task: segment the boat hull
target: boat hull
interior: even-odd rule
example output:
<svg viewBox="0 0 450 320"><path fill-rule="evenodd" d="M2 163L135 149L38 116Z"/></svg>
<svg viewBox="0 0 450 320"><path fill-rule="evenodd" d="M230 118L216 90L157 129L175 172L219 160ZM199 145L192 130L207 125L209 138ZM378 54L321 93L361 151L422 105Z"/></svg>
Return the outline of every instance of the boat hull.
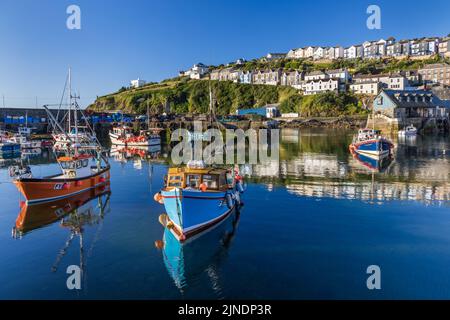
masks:
<svg viewBox="0 0 450 320"><path fill-rule="evenodd" d="M392 143L385 139L374 139L370 140L354 143L350 145L351 151L364 155L368 157L377 158L384 157L390 154L393 147Z"/></svg>
<svg viewBox="0 0 450 320"><path fill-rule="evenodd" d="M228 193L224 191L216 192L202 192L194 190L185 190L175 189L168 191L161 191L161 194L169 221L168 225L174 235L181 241L183 241L204 230L218 223L224 219L232 212L238 202L234 198L227 206L226 194Z"/></svg>
<svg viewBox="0 0 450 320"><path fill-rule="evenodd" d="M110 169L109 166L95 174L90 176L77 178L54 178L50 177L44 178L21 178L14 180L14 183L18 189L23 195L28 203L34 203L47 201L51 201L71 196L82 192L108 183L110 179Z"/></svg>

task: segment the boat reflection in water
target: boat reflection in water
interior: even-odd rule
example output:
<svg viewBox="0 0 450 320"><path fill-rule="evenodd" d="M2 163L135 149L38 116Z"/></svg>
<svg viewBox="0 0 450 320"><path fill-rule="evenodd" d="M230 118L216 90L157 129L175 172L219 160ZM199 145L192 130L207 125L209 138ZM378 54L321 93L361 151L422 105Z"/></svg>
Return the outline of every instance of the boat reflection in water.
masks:
<svg viewBox="0 0 450 320"><path fill-rule="evenodd" d="M129 147L113 145L110 150L111 156L113 156L115 161L125 163L129 160L133 160L138 167L141 160L148 160L159 159L161 155L161 145L154 145L146 147Z"/></svg>
<svg viewBox="0 0 450 320"><path fill-rule="evenodd" d="M85 280L85 268L86 260L84 257L84 247L83 234L85 226L99 225L97 232L101 230L101 223L109 207L110 189L109 181L107 184L91 189L70 197L58 200L35 204L22 203L20 212L12 231L13 238L20 239L25 235L34 230L39 229L54 223L60 220L60 225L70 231L69 235L63 247L58 253L55 262L51 268L52 272L56 272L61 261L75 238L79 237L79 250L80 260L81 280ZM95 243L92 243L89 249L91 251Z"/></svg>
<svg viewBox="0 0 450 320"><path fill-rule="evenodd" d="M371 171L380 172L380 173L386 170L389 166L392 163L393 159L392 155L388 155L383 157L377 158L370 157L360 153L355 152L351 152L352 155L354 159L358 161L358 163L367 168L371 170Z"/></svg>
<svg viewBox="0 0 450 320"><path fill-rule="evenodd" d="M184 242L180 243L168 228L164 228L163 240L156 241L155 246L162 251L164 263L169 274L180 291L184 293L187 288L200 281L202 277L206 277L216 295L220 296L222 289L220 282L220 269L221 265L226 258L237 228L240 216L240 212L235 210L231 215L213 227L206 230L188 239Z"/></svg>
<svg viewBox="0 0 450 320"><path fill-rule="evenodd" d="M13 237L19 238L33 230L41 228L51 224L61 219L61 225L65 225L72 215L79 217L84 216L84 218L89 217L90 220L94 219L103 218L104 210L104 205L99 205L103 202L109 202L110 186L108 182L108 184L88 190L68 198L36 204L29 204L25 203L21 204L21 210L16 220L15 226L13 229ZM94 207L96 203L91 200L98 198L98 207L100 210L100 214L96 216ZM107 196L107 200L105 201L102 198L103 194Z"/></svg>

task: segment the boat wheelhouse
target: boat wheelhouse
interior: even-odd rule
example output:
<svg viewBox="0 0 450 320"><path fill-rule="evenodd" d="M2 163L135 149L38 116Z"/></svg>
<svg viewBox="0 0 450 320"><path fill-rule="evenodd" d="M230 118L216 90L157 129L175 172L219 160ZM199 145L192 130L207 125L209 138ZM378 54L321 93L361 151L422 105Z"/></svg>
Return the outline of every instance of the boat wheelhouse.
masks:
<svg viewBox="0 0 450 320"><path fill-rule="evenodd" d="M165 206L167 214L159 216L161 223L167 227L176 236L179 241L184 241L188 238L214 225L227 217L233 210L241 205L240 193L243 192L241 178L233 169L206 167L199 165L189 165L185 167L176 167L170 168L165 179L165 185L159 193L155 194L154 199Z"/></svg>

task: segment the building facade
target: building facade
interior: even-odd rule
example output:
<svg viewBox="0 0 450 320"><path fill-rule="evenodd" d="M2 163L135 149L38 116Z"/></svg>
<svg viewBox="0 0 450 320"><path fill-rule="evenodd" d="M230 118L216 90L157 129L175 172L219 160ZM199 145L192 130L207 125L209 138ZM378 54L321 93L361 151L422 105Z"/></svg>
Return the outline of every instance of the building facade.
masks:
<svg viewBox="0 0 450 320"><path fill-rule="evenodd" d="M428 83L436 83L448 86L450 86L450 65L446 64L429 64L418 70L423 82Z"/></svg>
<svg viewBox="0 0 450 320"><path fill-rule="evenodd" d="M368 80L370 81L355 83L350 85L350 90L355 93L358 94L377 95L382 86L381 82L376 81L372 81Z"/></svg>

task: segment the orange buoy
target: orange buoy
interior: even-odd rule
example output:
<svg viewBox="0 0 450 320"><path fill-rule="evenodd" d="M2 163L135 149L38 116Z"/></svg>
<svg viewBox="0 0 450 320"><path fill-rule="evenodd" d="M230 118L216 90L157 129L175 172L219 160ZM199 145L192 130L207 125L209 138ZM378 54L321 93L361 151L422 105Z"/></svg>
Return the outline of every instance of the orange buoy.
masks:
<svg viewBox="0 0 450 320"><path fill-rule="evenodd" d="M155 201L161 204L165 203L164 202L163 197L160 192L156 192L158 193L155 193L154 198Z"/></svg>

